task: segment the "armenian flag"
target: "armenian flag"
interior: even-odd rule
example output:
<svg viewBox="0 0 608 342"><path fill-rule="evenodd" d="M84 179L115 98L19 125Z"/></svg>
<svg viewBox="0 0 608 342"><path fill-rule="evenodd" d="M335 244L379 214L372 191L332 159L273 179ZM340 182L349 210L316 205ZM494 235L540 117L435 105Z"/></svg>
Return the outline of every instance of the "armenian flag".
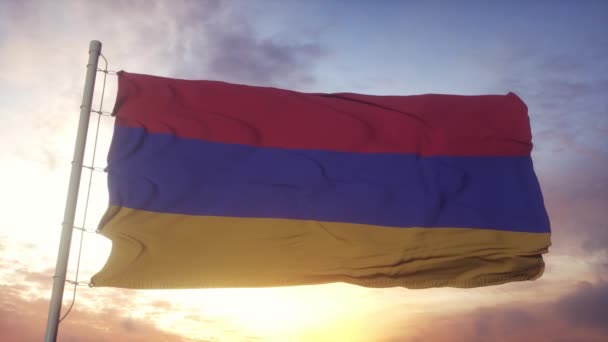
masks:
<svg viewBox="0 0 608 342"><path fill-rule="evenodd" d="M407 96L379 96L349 93L310 93L205 80L182 80L124 72L118 73L118 92L114 112L116 120L107 166L110 204L99 226L99 232L112 241L112 251L103 269L91 279L94 286L150 289L171 288L262 287L343 282L369 287L474 287L537 279L544 271L543 255L550 245L550 225L531 157L532 139L526 104L515 94L467 96L431 94Z"/></svg>

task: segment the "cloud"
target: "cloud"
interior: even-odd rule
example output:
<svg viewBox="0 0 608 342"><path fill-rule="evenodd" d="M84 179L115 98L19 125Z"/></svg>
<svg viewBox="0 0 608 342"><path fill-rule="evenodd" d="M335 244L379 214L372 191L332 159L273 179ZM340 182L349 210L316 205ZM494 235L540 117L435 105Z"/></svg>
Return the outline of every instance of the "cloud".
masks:
<svg viewBox="0 0 608 342"><path fill-rule="evenodd" d="M579 36L573 38L547 37L541 41L519 37L500 41L498 45L479 55L479 68L485 69L493 81L490 88L495 92L516 91L528 105L532 120L532 126L536 133L551 132L540 141L544 146L544 141L549 140L553 137L556 141L549 141L552 145L563 146L559 140L565 136L574 136L578 139L585 138L592 138L595 146L586 146L601 150L605 157L608 152L608 142L593 132L604 132L608 127L606 116L608 112L608 100L604 95L608 90L608 41L599 28L583 32L578 31ZM560 44L566 48L557 49L553 44ZM605 37L598 40L598 35Z"/></svg>
<svg viewBox="0 0 608 342"><path fill-rule="evenodd" d="M452 316L425 317L421 319L421 328L413 334L404 332L403 340L410 341L602 341L608 338L608 327L605 323L605 317L608 317L608 283L601 282L597 284L582 283L572 292L553 302L541 304L527 304L523 302L517 302L507 305L481 308L470 312L461 312Z"/></svg>
<svg viewBox="0 0 608 342"><path fill-rule="evenodd" d="M301 72L312 65L315 60L322 56L322 49L319 44L309 43L283 43L274 41L270 39L261 40L251 39L250 30L243 30L239 32L225 34L211 34L212 47L210 60L208 67L212 74L231 80L235 80L254 84L284 86L291 82L302 84L312 82L312 76Z"/></svg>
<svg viewBox="0 0 608 342"><path fill-rule="evenodd" d="M46 287L52 282L52 278L54 273L54 269L49 269L41 272L34 272L26 270L21 270L20 274L21 273L24 279L24 281L36 284L42 286Z"/></svg>
<svg viewBox="0 0 608 342"><path fill-rule="evenodd" d="M577 165L555 166L559 169L548 173L540 170L539 175L543 189L545 201L552 226L554 247L565 253L572 253L589 256L595 253L601 253L608 252L608 232L605 228L608 220L608 213L604 208L608 207L608 179L602 171L602 163L608 163L608 158L589 162L582 166Z"/></svg>
<svg viewBox="0 0 608 342"><path fill-rule="evenodd" d="M70 315L59 327L59 341L89 341L93 342L112 341L179 341L190 342L203 340L194 340L162 331L148 322L134 318L124 318L120 313L113 310L104 310L94 313L75 309ZM48 301L41 300L27 301L13 295L9 287L0 287L0 329L4 341L34 341L41 340L44 335L48 306Z"/></svg>
<svg viewBox="0 0 608 342"><path fill-rule="evenodd" d="M140 40L139 44L146 42L156 56L163 59L163 64L170 65L168 72L172 77L195 78L212 78L226 81L260 85L292 86L313 81L311 66L323 56L324 50L318 42L300 42L296 39L292 39L288 42L275 39L271 37L259 37L247 13L240 13L237 7L225 2L211 1L207 2L181 1L179 6L156 5L157 9L151 11L154 16L158 16L162 29L154 28L145 32L141 31L134 34L140 38L147 37L150 31L154 33L155 40ZM127 27L132 27L131 18L126 22L119 23ZM136 6L126 12L140 11L142 6ZM164 49L157 47L160 40ZM159 36L166 39L159 40Z"/></svg>
<svg viewBox="0 0 608 342"><path fill-rule="evenodd" d="M98 36L105 44L104 48L105 54L111 57L112 67L131 71L188 79L209 78L227 81L260 85L293 86L314 81L311 68L323 55L324 50L318 42L300 41L296 38L284 41L271 37L263 37L255 30L251 13L244 11L238 2L211 0L204 1L186 0L178 0L169 2L121 1L99 2L89 2L67 7L67 11L89 20L71 22L71 26L83 26L84 30ZM94 21L97 25L90 29L84 25Z"/></svg>
<svg viewBox="0 0 608 342"><path fill-rule="evenodd" d="M587 282L584 282L579 285L577 291L559 300L555 305L560 315L568 321L575 325L596 329L601 331L608 336L608 325L605 320L608 316L608 281L595 286Z"/></svg>
<svg viewBox="0 0 608 342"><path fill-rule="evenodd" d="M534 145L533 154L536 171L540 181L553 230L553 243L552 252L568 253L588 256L600 253L608 253L608 232L605 228L608 217L608 212L602 208L608 207L608 175L604 170L608 164L608 99L605 95L608 91L608 41L595 29L581 33L572 41L561 41L574 38L547 37L546 41L523 38L503 41L501 47L487 54L481 54L480 67L487 69L494 79L493 90L497 92L516 91L529 106ZM544 47L558 42L570 48L560 49Z"/></svg>
<svg viewBox="0 0 608 342"><path fill-rule="evenodd" d="M187 0L165 1L122 0L89 2L77 1L44 2L10 0L0 2L0 88L5 99L0 137L4 157L10 153L14 159L36 161L32 163L3 162L10 174L2 185L8 191L7 204L37 209L36 215L7 209L2 230L19 231L40 237L49 235L49 222L60 222L60 208L56 218L42 211L60 202L53 185L65 180L72 150L88 43L92 38L101 40L111 68L183 78L210 78L240 83L296 88L314 83L317 63L324 62L327 48L316 39L301 40L294 34L287 40L256 31L254 14L244 12L237 3L215 0L205 1ZM542 47L527 44L519 38L485 63L497 92L516 91L529 105L535 137L535 160L553 225L555 245L551 252L594 255L608 251L608 210L608 177L604 171L608 162L607 79L608 54L605 36L602 40L590 41L582 39L581 50L565 44L558 54ZM433 326L420 325L419 340L454 340L456 334L472 341L490 336L500 340L599 340L607 336L596 317L605 316L605 285L583 284L577 291L552 303L542 305L514 304L432 319ZM0 251L19 250L14 261L4 253L0 259L0 280L8 286L0 288L0 330L6 340L41 340L48 304L37 298L50 294L52 271L46 268L55 262L56 244L52 246L52 258L40 257L42 242L29 251L21 250L21 243L1 238ZM79 289L77 307L61 330L65 340L181 340L136 317L129 317L129 308L134 305L133 292ZM168 312L183 313L179 305L163 300L143 305L150 311L143 316L151 321L169 320ZM220 331L209 316L185 310L184 319ZM352 82L363 74L342 68L338 78ZM382 63L375 63L368 73L381 76ZM445 59L431 43L429 48L437 62ZM345 57L335 65L359 66ZM608 274L607 262L596 263L602 274ZM388 46L408 45L407 40L397 36L399 44L392 43ZM568 276L556 262L552 269ZM35 197L22 189L39 189ZM422 45L407 48L413 55ZM393 75L396 79L407 74L400 70ZM46 264L35 269L30 266L47 260ZM372 82L378 87L384 81L380 78ZM46 166L43 170L30 171L38 165ZM49 177L51 169L62 176ZM453 44L460 44L459 37L454 36ZM422 75L415 83L422 81L430 75ZM439 75L443 64L436 62ZM396 313L386 319L395 321ZM485 67L481 62L472 69ZM324 75L327 83L333 76ZM6 224L12 220L20 225ZM539 33L545 39L555 39Z"/></svg>
<svg viewBox="0 0 608 342"><path fill-rule="evenodd" d="M271 36L261 36L255 29L251 15L243 12L237 2L216 0L178 0L169 2L127 1L82 2L66 1L48 3L25 0L4 2L0 13L0 88L8 100L4 108L5 121L0 129L0 142L14 158L33 160L52 170L64 165L71 151L85 69L88 40L98 39L103 42L103 54L108 58L111 68L178 78L199 79L213 79L239 83L295 88L306 86L314 82L313 66L324 56L324 49L317 41L281 40ZM109 79L105 110L111 107L115 79Z"/></svg>

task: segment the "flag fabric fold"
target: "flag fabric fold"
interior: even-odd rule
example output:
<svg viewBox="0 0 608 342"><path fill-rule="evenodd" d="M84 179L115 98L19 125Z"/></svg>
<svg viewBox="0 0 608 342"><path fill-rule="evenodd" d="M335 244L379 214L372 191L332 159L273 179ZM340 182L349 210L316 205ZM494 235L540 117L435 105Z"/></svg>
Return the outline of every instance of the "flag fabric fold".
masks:
<svg viewBox="0 0 608 342"><path fill-rule="evenodd" d="M344 282L371 287L477 287L538 278L544 270L543 257L550 245L550 226L530 155L532 144L526 105L515 94L471 96L444 95L378 96L347 93L332 94L299 92L210 81L191 81L120 72L115 112L116 124L108 159L109 207L98 230L112 241L112 252L104 268L92 278L93 285L133 288L254 287Z"/></svg>

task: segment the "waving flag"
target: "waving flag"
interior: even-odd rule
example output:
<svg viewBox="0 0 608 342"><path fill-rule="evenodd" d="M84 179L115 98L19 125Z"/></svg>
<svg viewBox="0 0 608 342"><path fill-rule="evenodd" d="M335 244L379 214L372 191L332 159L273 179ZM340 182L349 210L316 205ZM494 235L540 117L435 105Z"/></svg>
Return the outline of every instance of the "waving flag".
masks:
<svg viewBox="0 0 608 342"><path fill-rule="evenodd" d="M92 278L93 285L136 288L256 287L344 282L371 287L477 287L538 278L544 270L543 256L550 244L550 226L530 155L532 144L526 105L515 94L472 96L441 95L377 96L346 93L307 93L218 82L180 80L120 72L114 136L108 159L110 206L100 225L100 232L113 242L112 252L104 268Z"/></svg>

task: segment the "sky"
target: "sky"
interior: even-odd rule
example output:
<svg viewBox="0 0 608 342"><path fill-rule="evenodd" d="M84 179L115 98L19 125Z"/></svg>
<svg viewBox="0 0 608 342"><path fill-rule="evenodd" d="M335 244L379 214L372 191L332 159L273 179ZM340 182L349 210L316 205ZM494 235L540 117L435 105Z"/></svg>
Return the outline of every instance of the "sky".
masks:
<svg viewBox="0 0 608 342"><path fill-rule="evenodd" d="M79 287L74 308L58 330L61 341L604 341L608 335L608 165L608 1L350 1L342 0L168 1L51 1L5 0L0 2L0 205L3 209L0 218L0 330L5 341L39 341L44 334L90 40L101 40L109 69L188 79L207 79L312 92L350 92L398 95L433 93L473 95L517 93L529 107L534 147L532 155L551 223L553 244L545 258L547 271L539 280L473 289L371 289L343 284L254 289L137 290ZM108 202L105 174L96 172L91 178L91 195L84 215L89 173L84 172L76 224L94 230ZM104 237L85 233L78 278L85 283L104 264L112 245ZM112 117L100 119L97 149L93 149L97 119L91 120L86 158L87 164L103 167L112 132ZM115 97L116 77L108 75L102 104L103 73L98 75L94 106L110 112ZM75 232L68 276L73 280L76 275L80 235ZM73 287L67 286L63 310L72 300Z"/></svg>

